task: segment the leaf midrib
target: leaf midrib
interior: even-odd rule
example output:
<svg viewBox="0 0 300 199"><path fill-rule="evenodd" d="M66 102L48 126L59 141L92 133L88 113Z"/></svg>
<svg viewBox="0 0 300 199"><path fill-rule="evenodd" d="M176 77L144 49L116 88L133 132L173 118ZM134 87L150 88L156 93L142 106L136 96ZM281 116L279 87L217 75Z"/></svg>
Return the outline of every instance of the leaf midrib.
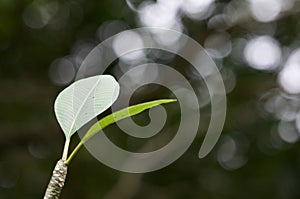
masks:
<svg viewBox="0 0 300 199"><path fill-rule="evenodd" d="M80 113L82 108L89 97L90 95L98 84L100 80L100 78L98 78L97 82L88 93L87 97L85 98L84 98L83 102L80 106L80 107L76 113L72 123L70 129L68 133L68 137L70 137L72 132L71 131L73 128L77 120L77 118L79 114ZM76 84L74 87L74 91L75 93L75 88ZM72 102L74 102L73 100Z"/></svg>

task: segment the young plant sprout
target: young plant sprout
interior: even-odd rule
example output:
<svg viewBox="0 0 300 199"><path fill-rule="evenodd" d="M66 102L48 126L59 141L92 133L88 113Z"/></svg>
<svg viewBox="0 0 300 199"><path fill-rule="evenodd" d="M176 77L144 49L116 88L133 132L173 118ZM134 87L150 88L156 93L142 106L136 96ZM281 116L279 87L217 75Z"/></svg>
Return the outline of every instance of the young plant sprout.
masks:
<svg viewBox="0 0 300 199"><path fill-rule="evenodd" d="M175 102L175 99L162 99L139 104L128 107L113 113L103 118L90 127L84 136L69 156L68 155L69 146L72 135L84 125L110 107L116 100L119 94L119 84L111 75L99 75L79 80L75 82L60 92L56 99L54 108L56 117L65 135L65 142L62 157L57 163L55 167L51 178L45 193L44 199L58 199L65 182L67 173L68 166L82 145L90 139L94 135L106 127L120 120L140 113L146 110L161 104Z"/></svg>

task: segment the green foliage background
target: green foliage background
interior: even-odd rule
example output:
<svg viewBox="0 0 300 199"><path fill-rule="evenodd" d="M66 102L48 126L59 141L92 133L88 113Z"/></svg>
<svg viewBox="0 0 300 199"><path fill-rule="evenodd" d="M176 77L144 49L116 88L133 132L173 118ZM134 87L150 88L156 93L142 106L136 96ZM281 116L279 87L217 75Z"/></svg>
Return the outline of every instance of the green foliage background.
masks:
<svg viewBox="0 0 300 199"><path fill-rule="evenodd" d="M209 156L203 159L198 159L197 154L203 137L199 135L187 152L175 163L161 170L145 174L128 174L119 172L102 165L85 150L81 150L70 166L66 185L60 198L107 198L120 199L129 198L160 199L203 198L208 199L261 198L288 199L300 197L300 157L299 142L287 143L279 139L274 141L272 135L279 120L274 115L266 113L259 98L273 89L281 91L277 83L277 71L265 72L252 69L244 61L236 62L230 57L223 59L223 67L231 69L235 73L236 83L233 90L228 95L228 111L224 131L218 144ZM52 62L71 53L73 45L80 40L98 44L100 42L94 37L98 27L107 20L120 20L126 22L130 28L138 27L135 13L128 8L125 1L118 0L88 1L79 0L57 1L61 10L52 18L48 24L40 28L30 28L24 21L24 11L33 1L0 0L0 108L0 198L42 198L55 162L61 155L64 139L53 112L53 104L56 96L65 86L54 85L49 77L49 69ZM295 0L295 5L271 24L277 24L274 36L282 45L296 48L299 44L300 25L299 20L299 2ZM247 148L244 155L248 161L239 169L226 169L217 161L218 151L228 136L236 139L240 148ZM202 44L215 30L207 26L208 19L198 21L183 17L183 23L190 36ZM232 39L255 34L264 23L257 22L249 16L244 20L226 29ZM200 131L204 131L210 109L205 107L201 116L203 119ZM137 95L133 100L134 103L146 100L149 92L141 96ZM219 11L232 1L216 1ZM155 95L155 99L166 97L163 89ZM108 128L108 131L116 134L120 133L115 126ZM136 119L147 123L147 115ZM178 67L182 62L176 60L171 63ZM48 1L36 1L36 3L44 4ZM70 147L75 147L76 138Z"/></svg>

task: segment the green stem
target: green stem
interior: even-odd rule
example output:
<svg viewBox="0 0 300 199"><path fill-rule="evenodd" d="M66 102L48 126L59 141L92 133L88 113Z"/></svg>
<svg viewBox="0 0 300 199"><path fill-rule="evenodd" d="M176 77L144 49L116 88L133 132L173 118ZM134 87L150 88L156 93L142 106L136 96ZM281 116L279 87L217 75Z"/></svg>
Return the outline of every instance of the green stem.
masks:
<svg viewBox="0 0 300 199"><path fill-rule="evenodd" d="M71 161L74 157L83 144L82 142L79 142L75 149L73 150L71 154L66 161L66 164L69 165Z"/></svg>

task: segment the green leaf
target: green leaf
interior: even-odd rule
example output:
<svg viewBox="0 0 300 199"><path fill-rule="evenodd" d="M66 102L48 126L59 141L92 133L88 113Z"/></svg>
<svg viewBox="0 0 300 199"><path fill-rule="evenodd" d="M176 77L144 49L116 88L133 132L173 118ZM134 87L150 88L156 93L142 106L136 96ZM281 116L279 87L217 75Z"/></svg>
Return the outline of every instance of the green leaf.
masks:
<svg viewBox="0 0 300 199"><path fill-rule="evenodd" d="M160 99L162 100L157 100L143 103L125 108L121 110L111 114L103 118L92 126L90 128L85 135L81 140L81 144L83 144L90 138L98 132L111 124L123 119L140 113L146 110L159 105L174 102L178 100L174 99Z"/></svg>
<svg viewBox="0 0 300 199"><path fill-rule="evenodd" d="M113 104L117 98L119 94L119 85L117 81L112 76L108 75L99 75L79 80L75 82L60 92L56 99L54 107L57 120L61 127L64 133L67 140L80 128L93 118L103 112Z"/></svg>

